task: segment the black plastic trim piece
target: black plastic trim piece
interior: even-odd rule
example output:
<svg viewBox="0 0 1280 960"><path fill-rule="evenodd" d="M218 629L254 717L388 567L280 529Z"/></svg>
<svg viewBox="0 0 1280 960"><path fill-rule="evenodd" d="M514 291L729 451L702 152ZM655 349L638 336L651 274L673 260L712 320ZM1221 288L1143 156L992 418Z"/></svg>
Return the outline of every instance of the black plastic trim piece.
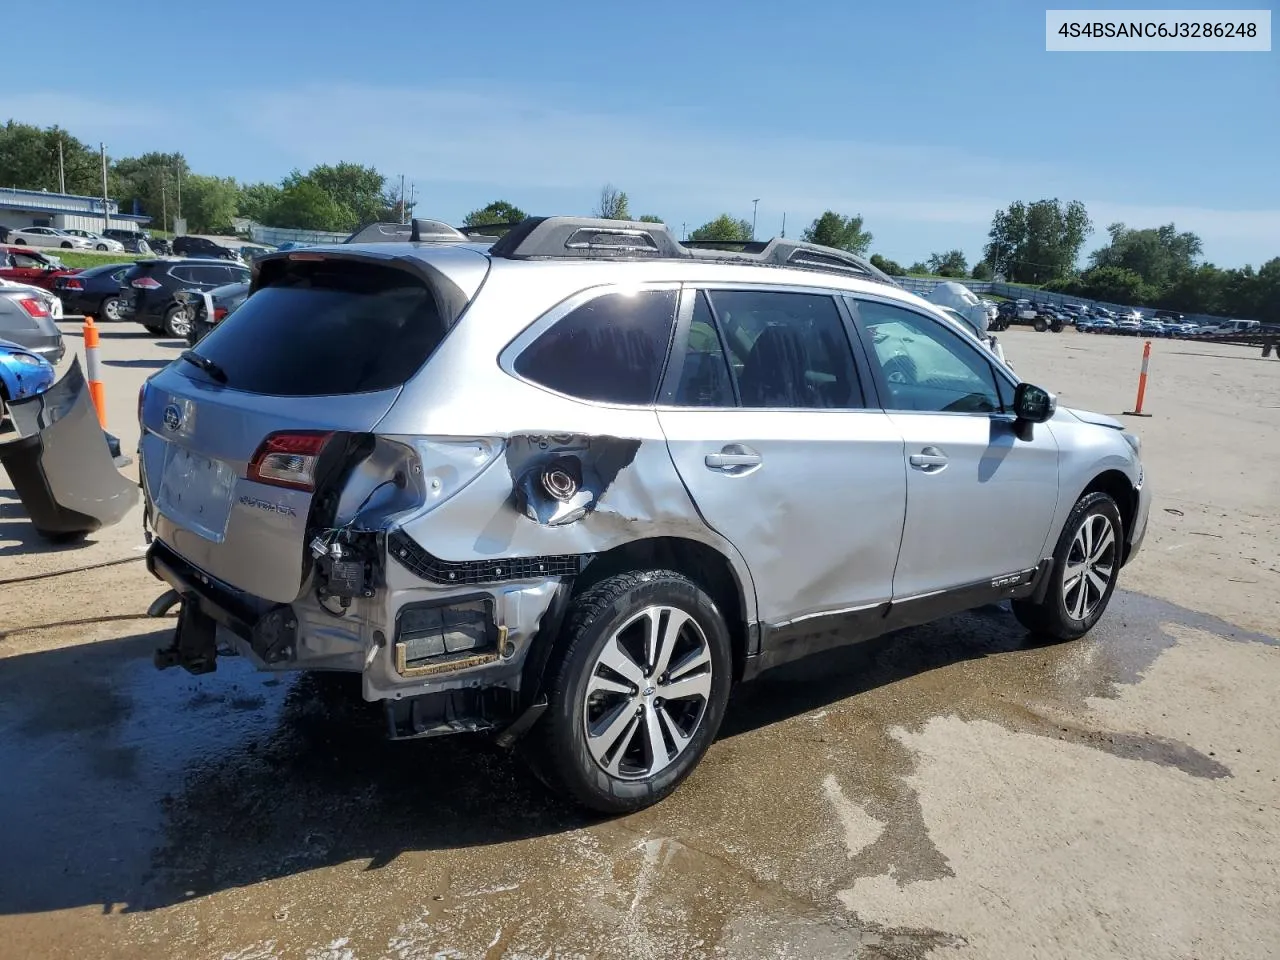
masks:
<svg viewBox="0 0 1280 960"><path fill-rule="evenodd" d="M1033 596L1037 590L1047 589L1052 560L1048 557L1031 569L974 582L931 594L849 610L835 611L781 624L760 624L761 641L760 654L745 661L744 680L750 679L771 668L824 651L873 639L896 630L928 623L943 617L1004 600Z"/></svg>
<svg viewBox="0 0 1280 960"><path fill-rule="evenodd" d="M482 561L446 561L435 557L425 550L399 528L388 534L387 547L389 555L411 572L425 580L435 583L460 586L554 577L576 576L585 567L585 558L580 555L543 556L493 559Z"/></svg>

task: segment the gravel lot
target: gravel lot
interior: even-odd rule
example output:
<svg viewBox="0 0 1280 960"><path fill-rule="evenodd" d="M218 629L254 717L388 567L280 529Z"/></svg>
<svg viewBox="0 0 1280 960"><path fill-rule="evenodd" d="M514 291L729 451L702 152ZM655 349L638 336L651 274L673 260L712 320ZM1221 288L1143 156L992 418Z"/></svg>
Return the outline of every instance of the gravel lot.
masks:
<svg viewBox="0 0 1280 960"><path fill-rule="evenodd" d="M591 819L548 798L515 762L467 738L390 745L381 739L381 718L333 680L258 676L231 659L206 678L153 671L149 655L164 633L138 616L162 589L142 568L140 522L127 522L74 549L52 549L36 541L0 472L0 582L123 559L124 564L0 586L0 957L356 960L443 957L725 957L1260 958L1280 955L1280 748L1272 706L1280 674L1280 365L1241 348L1157 340L1141 433L1155 498L1148 539L1102 625L1084 640L1055 648L1030 646L1008 613L988 608L788 670L738 692L719 741L687 784L660 807L611 822ZM1119 415L1133 404L1142 340L1012 330L1001 336L1021 375L1060 393L1061 402ZM179 345L119 324L102 332L110 426L132 450L137 386L177 354Z"/></svg>

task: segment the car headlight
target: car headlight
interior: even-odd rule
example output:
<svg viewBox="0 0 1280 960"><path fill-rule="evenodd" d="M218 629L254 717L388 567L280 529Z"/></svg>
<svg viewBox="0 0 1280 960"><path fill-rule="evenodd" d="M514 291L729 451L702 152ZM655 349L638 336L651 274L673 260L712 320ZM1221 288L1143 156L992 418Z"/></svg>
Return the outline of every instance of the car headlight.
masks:
<svg viewBox="0 0 1280 960"><path fill-rule="evenodd" d="M30 354L13 352L9 354L10 359L20 364L31 366L41 366L44 362L37 356Z"/></svg>
<svg viewBox="0 0 1280 960"><path fill-rule="evenodd" d="M1140 455L1142 448L1141 438L1134 434L1125 431L1122 435L1136 455Z"/></svg>

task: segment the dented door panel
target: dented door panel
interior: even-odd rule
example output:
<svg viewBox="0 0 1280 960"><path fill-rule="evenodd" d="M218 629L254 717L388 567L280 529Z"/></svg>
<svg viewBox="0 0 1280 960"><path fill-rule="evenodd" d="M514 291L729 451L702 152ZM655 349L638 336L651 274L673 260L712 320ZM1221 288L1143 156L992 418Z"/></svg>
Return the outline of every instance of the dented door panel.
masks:
<svg viewBox="0 0 1280 960"><path fill-rule="evenodd" d="M773 626L808 615L889 601L904 521L906 490L902 435L884 413L876 411L660 408L658 412L676 466L708 525L735 545L745 557L757 588L760 621ZM759 462L739 463L731 458L746 455Z"/></svg>

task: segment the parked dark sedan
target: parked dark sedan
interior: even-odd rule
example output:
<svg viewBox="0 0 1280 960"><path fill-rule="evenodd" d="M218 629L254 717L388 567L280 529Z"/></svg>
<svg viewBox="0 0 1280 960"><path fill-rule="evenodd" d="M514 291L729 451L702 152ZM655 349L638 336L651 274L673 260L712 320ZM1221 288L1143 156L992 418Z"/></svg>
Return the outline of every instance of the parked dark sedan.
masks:
<svg viewBox="0 0 1280 960"><path fill-rule="evenodd" d="M150 331L185 340L190 326L189 304L175 296L182 290L203 291L250 279L250 270L243 265L216 260L157 258L137 261L123 277L120 305L121 319L138 322Z"/></svg>
<svg viewBox="0 0 1280 960"><path fill-rule="evenodd" d="M193 291L178 295L181 300L184 296L191 304L191 322L187 337L188 344L193 347L215 327L244 303L249 294L250 284L246 282L236 282L207 292L213 308L212 317L209 314L205 297Z"/></svg>
<svg viewBox="0 0 1280 960"><path fill-rule="evenodd" d="M53 283L53 292L61 298L65 314L93 316L96 320L117 321L121 319L119 301L123 279L131 267L131 263L117 263L88 268L74 274L55 276Z"/></svg>

